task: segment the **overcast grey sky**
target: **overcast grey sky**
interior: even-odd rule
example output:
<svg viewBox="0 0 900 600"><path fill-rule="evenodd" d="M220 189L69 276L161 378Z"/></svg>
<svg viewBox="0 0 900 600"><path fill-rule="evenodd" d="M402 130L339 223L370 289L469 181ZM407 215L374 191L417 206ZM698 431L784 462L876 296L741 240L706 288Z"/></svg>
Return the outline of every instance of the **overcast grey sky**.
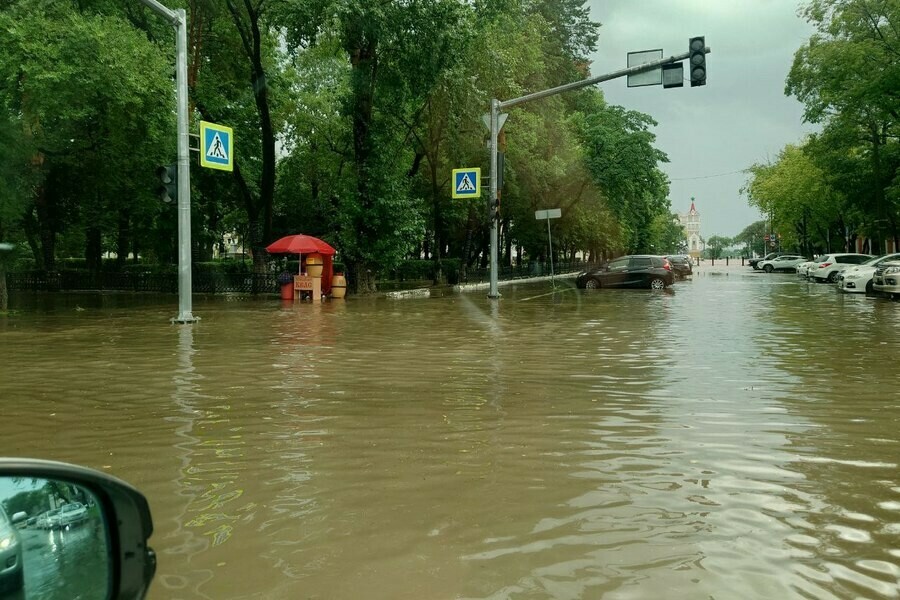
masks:
<svg viewBox="0 0 900 600"><path fill-rule="evenodd" d="M662 167L672 180L670 198L674 212L686 213L693 195L701 218L701 234L705 239L714 234L733 236L761 216L739 192L747 176L741 172L713 178L707 176L733 172L774 157L785 144L799 141L815 127L802 123L802 105L794 98L784 96L784 84L796 50L812 34L812 28L797 15L797 0L589 0L593 20L602 22L598 50L593 56L592 75L598 75L626 67L626 52L662 48L665 56L687 52L688 38L702 34L712 51L707 57L707 86L691 88L688 81L683 88L664 89L660 86L627 88L624 78L600 85L608 102L650 114L657 122L657 147L668 154L671 162Z"/></svg>

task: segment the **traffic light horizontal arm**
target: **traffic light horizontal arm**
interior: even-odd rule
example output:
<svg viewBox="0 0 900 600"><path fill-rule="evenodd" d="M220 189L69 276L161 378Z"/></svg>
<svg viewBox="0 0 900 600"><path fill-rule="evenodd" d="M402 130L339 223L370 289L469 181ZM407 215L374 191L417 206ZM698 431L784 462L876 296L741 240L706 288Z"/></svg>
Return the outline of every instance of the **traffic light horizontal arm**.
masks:
<svg viewBox="0 0 900 600"><path fill-rule="evenodd" d="M176 12L163 5L156 0L140 0L143 4L170 22L171 25L176 25L180 19Z"/></svg>
<svg viewBox="0 0 900 600"><path fill-rule="evenodd" d="M681 54L651 62L619 70L614 72L567 84L512 99L499 102L499 109L504 109L533 100L540 99L560 93L596 84L621 77L651 70L669 64L675 63L689 58L691 52L686 52ZM711 49L707 46L704 50L706 54L710 53Z"/></svg>

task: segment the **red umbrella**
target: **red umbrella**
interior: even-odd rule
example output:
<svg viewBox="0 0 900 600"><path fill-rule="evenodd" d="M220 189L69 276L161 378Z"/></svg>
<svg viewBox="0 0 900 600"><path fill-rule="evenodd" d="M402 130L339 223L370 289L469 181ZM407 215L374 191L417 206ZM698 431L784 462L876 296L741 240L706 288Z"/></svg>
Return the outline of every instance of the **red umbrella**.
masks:
<svg viewBox="0 0 900 600"><path fill-rule="evenodd" d="M333 256L336 252L334 248L319 238L302 234L286 236L265 247L270 254L300 254L319 253L328 256Z"/></svg>

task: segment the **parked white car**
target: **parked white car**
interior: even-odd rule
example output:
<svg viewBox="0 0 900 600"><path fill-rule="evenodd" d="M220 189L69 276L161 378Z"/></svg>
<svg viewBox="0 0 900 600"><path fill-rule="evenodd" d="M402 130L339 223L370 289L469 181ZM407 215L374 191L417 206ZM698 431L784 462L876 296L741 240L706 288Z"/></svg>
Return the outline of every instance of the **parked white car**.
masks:
<svg viewBox="0 0 900 600"><path fill-rule="evenodd" d="M817 263L808 269L808 278L818 282L826 281L830 283L834 283L841 272L850 267L859 265L873 258L871 255L854 253L832 253L820 257Z"/></svg>
<svg viewBox="0 0 900 600"><path fill-rule="evenodd" d="M61 507L56 522L56 527L60 529L66 529L87 520L88 514L86 507L79 502L66 504Z"/></svg>
<svg viewBox="0 0 900 600"><path fill-rule="evenodd" d="M760 261L756 266L769 274L775 271L788 271L793 272L801 264L808 261L805 257L798 255L782 255L769 260Z"/></svg>
<svg viewBox="0 0 900 600"><path fill-rule="evenodd" d="M876 270L873 276L873 290L879 292L886 293L893 297L900 295L900 261L889 261L881 264Z"/></svg>
<svg viewBox="0 0 900 600"><path fill-rule="evenodd" d="M816 260L812 260L801 263L797 267L796 272L799 277L803 278L807 278L808 274L808 269L819 262Z"/></svg>
<svg viewBox="0 0 900 600"><path fill-rule="evenodd" d="M887 262L900 261L900 253L896 253L874 258L858 266L851 267L847 269L838 276L838 289L844 292L853 293L863 293L872 294L874 290L873 278L876 271L879 266Z"/></svg>

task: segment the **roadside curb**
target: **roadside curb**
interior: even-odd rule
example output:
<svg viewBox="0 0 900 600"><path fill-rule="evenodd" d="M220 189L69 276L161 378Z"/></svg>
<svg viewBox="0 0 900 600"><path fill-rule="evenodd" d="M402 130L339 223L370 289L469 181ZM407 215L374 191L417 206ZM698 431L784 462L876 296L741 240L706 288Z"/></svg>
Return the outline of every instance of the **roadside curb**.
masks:
<svg viewBox="0 0 900 600"><path fill-rule="evenodd" d="M498 281L498 287L507 285L545 281L551 280L551 276L539 276L533 277L505 280ZM463 292L490 288L490 282L479 282L481 283L462 284L458 284L452 287L453 292ZM576 278L578 273L573 272L556 275L552 278L556 279Z"/></svg>
<svg viewBox="0 0 900 600"><path fill-rule="evenodd" d="M384 297L397 300L403 299L422 298L427 298L431 296L433 289L448 289L442 285L435 288L419 288L387 292L383 294ZM466 292L490 288L490 282L478 282L480 283L458 284L448 287L452 292ZM552 280L549 275L547 276L541 276L503 280L498 281L498 286L506 286L516 284L539 282ZM556 279L574 279L579 273L565 273L553 276Z"/></svg>

